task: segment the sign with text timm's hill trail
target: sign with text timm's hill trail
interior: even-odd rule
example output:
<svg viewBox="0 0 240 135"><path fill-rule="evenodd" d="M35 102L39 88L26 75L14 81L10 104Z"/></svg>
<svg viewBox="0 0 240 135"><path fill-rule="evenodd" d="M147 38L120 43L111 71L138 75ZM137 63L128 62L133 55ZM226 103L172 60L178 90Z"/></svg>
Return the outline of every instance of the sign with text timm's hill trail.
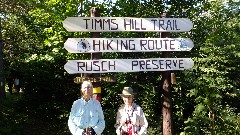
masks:
<svg viewBox="0 0 240 135"><path fill-rule="evenodd" d="M146 32L184 32L189 31L192 29L193 25L191 21L189 19L185 18L144 18L124 17L67 17L63 22L63 26L67 31L72 32L112 32L125 31Z"/></svg>

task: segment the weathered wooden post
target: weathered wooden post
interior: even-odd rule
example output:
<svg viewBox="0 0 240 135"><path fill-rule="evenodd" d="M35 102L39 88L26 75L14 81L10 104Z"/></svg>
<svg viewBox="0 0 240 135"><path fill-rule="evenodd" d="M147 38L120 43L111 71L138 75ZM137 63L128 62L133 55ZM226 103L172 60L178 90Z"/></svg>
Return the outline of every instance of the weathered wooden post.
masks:
<svg viewBox="0 0 240 135"><path fill-rule="evenodd" d="M93 98L97 99L100 103L102 100L101 95L101 91L100 82L98 81L94 82L93 83L93 88L94 86L93 93L94 93ZM93 7L90 9L91 15L91 17L100 17L100 10L97 8ZM91 56L93 60L96 60L101 58L101 53L99 52L97 53L91 53L92 56ZM91 32L91 38L99 38L100 36L100 32ZM93 73L92 76L94 78L100 77L100 73Z"/></svg>
<svg viewBox="0 0 240 135"><path fill-rule="evenodd" d="M171 86L171 71L169 70L167 71L163 71L162 74L161 86L162 88L162 115L163 121L162 119L163 125L163 135L173 135L172 120L172 103ZM160 34L160 38L170 38L170 32L161 32ZM171 55L170 51L165 51L163 52L162 53L162 58L170 58L170 54ZM169 17L168 13L162 13L161 16L161 18L167 18Z"/></svg>

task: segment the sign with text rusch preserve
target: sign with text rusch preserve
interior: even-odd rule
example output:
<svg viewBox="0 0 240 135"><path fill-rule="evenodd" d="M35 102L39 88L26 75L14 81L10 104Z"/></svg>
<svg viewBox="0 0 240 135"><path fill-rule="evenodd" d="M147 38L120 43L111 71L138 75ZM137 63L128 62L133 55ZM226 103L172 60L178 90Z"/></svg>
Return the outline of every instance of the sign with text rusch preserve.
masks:
<svg viewBox="0 0 240 135"><path fill-rule="evenodd" d="M63 22L63 26L67 31L74 32L117 32L123 31L146 32L183 32L190 31L193 26L192 22L186 18L145 18L123 17L67 17ZM190 39L186 38L69 38L64 44L65 49L72 53L86 53L109 52L143 52L166 51L189 51L194 47L193 43ZM152 71L180 70L188 69L194 66L194 61L190 58L147 58L145 59L110 59L88 60L70 60L64 65L64 69L70 74L85 73L96 73L119 72L129 72Z"/></svg>
<svg viewBox="0 0 240 135"><path fill-rule="evenodd" d="M191 68L194 64L194 62L189 58L150 58L146 59L110 59L90 60L71 60L66 63L64 67L67 72L71 74L80 73L99 73L118 72L129 72L150 71L157 71L178 70L182 70Z"/></svg>

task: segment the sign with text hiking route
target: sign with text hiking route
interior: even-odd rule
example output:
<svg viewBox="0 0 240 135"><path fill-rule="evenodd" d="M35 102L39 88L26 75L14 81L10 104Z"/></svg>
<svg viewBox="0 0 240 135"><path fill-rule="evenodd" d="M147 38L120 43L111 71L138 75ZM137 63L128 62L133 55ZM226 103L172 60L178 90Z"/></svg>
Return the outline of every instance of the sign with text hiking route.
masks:
<svg viewBox="0 0 240 135"><path fill-rule="evenodd" d="M152 32L182 32L189 31L193 28L193 24L192 23L189 19L185 18L144 18L124 17L67 17L63 22L63 26L67 31L72 32L112 32L123 31Z"/></svg>
<svg viewBox="0 0 240 135"><path fill-rule="evenodd" d="M157 71L178 70L182 70L192 68L194 64L193 60L190 58L149 58L147 59L109 59L89 60L70 60L64 65L64 69L70 74L85 73L99 73L118 72L130 72L151 71Z"/></svg>
<svg viewBox="0 0 240 135"><path fill-rule="evenodd" d="M194 47L193 43L190 39L184 38L68 38L68 39L64 44L65 49L72 53L84 53L105 52L143 52L162 51L189 51Z"/></svg>

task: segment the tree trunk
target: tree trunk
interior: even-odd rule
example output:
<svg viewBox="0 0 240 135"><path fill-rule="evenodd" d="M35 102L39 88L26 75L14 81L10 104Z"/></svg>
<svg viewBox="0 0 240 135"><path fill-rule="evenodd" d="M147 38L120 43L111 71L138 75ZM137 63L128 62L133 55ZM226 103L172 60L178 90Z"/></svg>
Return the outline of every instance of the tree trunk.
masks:
<svg viewBox="0 0 240 135"><path fill-rule="evenodd" d="M215 135L215 111L212 107L209 112L210 125L211 129L211 135Z"/></svg>
<svg viewBox="0 0 240 135"><path fill-rule="evenodd" d="M162 77L161 84L163 92L162 93L162 109L163 127L163 135L173 135L172 118L172 104L171 81L171 71L163 71L162 73ZM170 32L161 32L160 38L170 38ZM170 54L172 54L168 51L164 52L166 51L162 52L162 58L170 58ZM168 16L168 14L167 13L163 13L161 16L161 18L167 18Z"/></svg>
<svg viewBox="0 0 240 135"><path fill-rule="evenodd" d="M3 49L4 45L3 47L2 36L2 31L1 20L1 16L0 18L0 99L6 98L5 85L5 83L4 71L3 64L4 64L3 61L4 63L3 58Z"/></svg>

